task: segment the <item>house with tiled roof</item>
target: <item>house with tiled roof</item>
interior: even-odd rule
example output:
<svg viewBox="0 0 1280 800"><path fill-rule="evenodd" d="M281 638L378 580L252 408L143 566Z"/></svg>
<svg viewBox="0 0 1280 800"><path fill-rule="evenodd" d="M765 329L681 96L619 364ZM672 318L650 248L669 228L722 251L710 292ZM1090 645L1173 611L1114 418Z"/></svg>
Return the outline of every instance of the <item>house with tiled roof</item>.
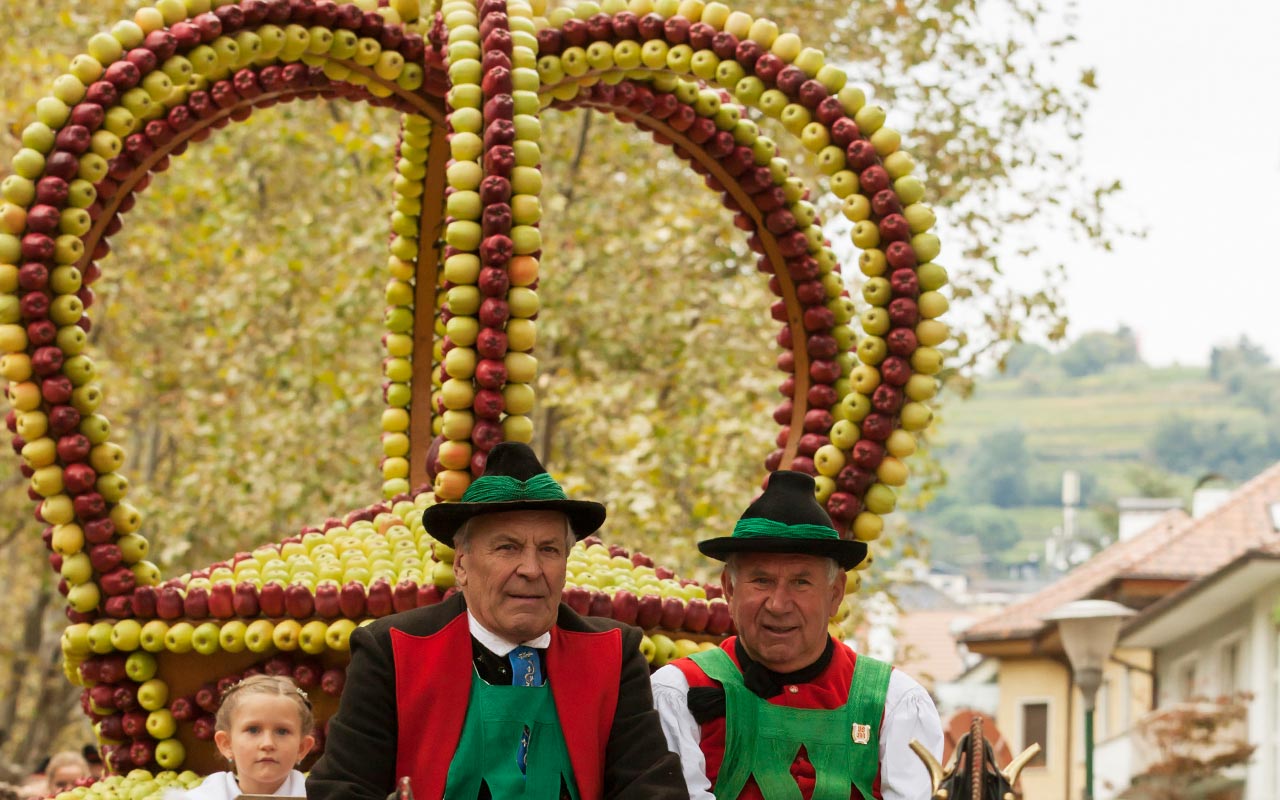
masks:
<svg viewBox="0 0 1280 800"><path fill-rule="evenodd" d="M1120 647L1148 649L1154 657L1157 690L1154 716L1175 713L1197 701L1227 699L1242 691L1251 696L1242 735L1256 749L1249 765L1238 774L1238 796L1246 800L1273 800L1280 797L1280 634L1277 630L1280 607L1280 468L1279 464L1238 489L1225 504L1196 522L1199 535L1180 537L1140 566L1150 574L1183 575L1191 581L1180 591L1146 608L1121 629ZM1116 749L1128 748L1133 773L1142 773L1148 763L1161 757L1142 736L1130 736L1129 741L1117 740Z"/></svg>
<svg viewBox="0 0 1280 800"><path fill-rule="evenodd" d="M1034 740L1044 746L1044 755L1022 774L1023 795L1041 800L1064 800L1080 797L1084 778L1081 697L1072 685L1070 668L1055 625L1043 618L1066 603L1084 599L1114 600L1140 612L1129 625L1104 674L1095 712L1095 799L1115 798L1142 764L1135 764L1129 730L1162 701L1184 696L1166 681L1176 667L1164 660L1209 657L1192 646L1200 638L1214 639L1223 625L1248 622L1252 646L1235 652L1276 673L1277 646L1273 627L1268 641L1259 626L1276 602L1276 581L1268 582L1256 563L1280 564L1280 535L1273 526L1276 503L1280 503L1280 464L1275 465L1239 488L1214 509L1195 519L1178 509L1165 512L1140 534L1109 546L1045 589L971 626L959 638L970 651L998 661L998 725L1012 741L1014 752ZM1269 728L1266 742L1280 736L1274 700L1269 700L1256 725ZM1191 602L1202 616L1195 619L1175 609ZM1248 800L1280 797L1274 786L1267 792L1247 795ZM1278 744L1262 759L1273 765L1280 759ZM1182 625L1181 620L1194 621L1203 626ZM1197 593L1204 593L1204 602L1196 604Z"/></svg>

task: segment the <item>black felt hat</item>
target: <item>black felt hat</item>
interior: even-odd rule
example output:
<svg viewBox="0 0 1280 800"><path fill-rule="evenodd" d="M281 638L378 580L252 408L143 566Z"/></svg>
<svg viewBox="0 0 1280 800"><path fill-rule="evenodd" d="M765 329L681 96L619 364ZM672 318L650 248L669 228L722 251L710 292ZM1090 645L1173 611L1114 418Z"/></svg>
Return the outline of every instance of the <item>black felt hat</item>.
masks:
<svg viewBox="0 0 1280 800"><path fill-rule="evenodd" d="M528 445L516 442L503 442L493 447L488 456L484 475L472 482L459 502L438 503L427 508L423 515L424 526L433 537L451 547L456 531L467 521L477 515L527 510L559 511L565 514L576 537L580 539L596 531L606 518L606 509L598 502L569 500L563 489L547 472Z"/></svg>
<svg viewBox="0 0 1280 800"><path fill-rule="evenodd" d="M764 493L748 507L736 524L732 535L698 542L698 547L703 554L723 562L732 553L749 552L807 554L832 558L844 569L852 569L866 557L867 545L859 541L842 539L832 525L828 514L815 497L815 482L811 475L793 471L777 471L771 475Z"/></svg>

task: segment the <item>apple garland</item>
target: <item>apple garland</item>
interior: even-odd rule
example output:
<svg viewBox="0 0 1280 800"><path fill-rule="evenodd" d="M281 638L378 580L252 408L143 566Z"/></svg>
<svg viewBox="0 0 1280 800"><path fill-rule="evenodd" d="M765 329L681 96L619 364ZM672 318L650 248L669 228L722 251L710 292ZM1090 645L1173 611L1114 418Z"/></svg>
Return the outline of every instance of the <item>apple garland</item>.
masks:
<svg viewBox="0 0 1280 800"><path fill-rule="evenodd" d="M699 0L609 0L547 11L541 1L451 0L427 16L415 0L344 3L320 0L160 0L92 39L39 104L0 190L0 362L11 410L6 418L68 606L63 659L116 771L199 763L221 690L238 676L268 670L316 687L322 721L342 687L349 634L361 621L439 601L453 589L452 552L425 534L419 512L433 501L458 499L497 441L531 439L540 248L540 108L589 107L634 123L689 163L734 214L774 292L783 400L773 415L782 429L764 466L808 471L837 527L862 540L876 539L908 473L902 462L932 417L926 403L936 390L946 277L922 183L884 114L817 52L771 22ZM148 556L140 512L128 502L123 449L114 443L86 342L99 267L137 194L191 143L274 103L319 97L368 102L401 110L386 286L382 502L187 575L165 581ZM728 608L716 588L681 580L646 557L590 539L571 552L565 601L580 612L609 616L645 627L644 651L654 665L712 644L729 630ZM844 206L864 278L860 337L850 326L856 312L806 188L762 131L767 116L799 140ZM420 481L418 446L436 435L432 487ZM189 773L161 772L154 785L190 784ZM220 665L215 678L189 666L206 656ZM833 625L850 617L846 600Z"/></svg>
<svg viewBox="0 0 1280 800"><path fill-rule="evenodd" d="M915 450L914 433L926 427L932 416L924 402L934 394L947 327L935 319L946 310L944 269L933 262L939 250L932 211L921 203L923 186L912 174L915 162L900 149L900 135L885 126L883 108L867 105L862 91L845 85L846 76L793 34L779 33L776 25L715 3L636 0L631 3L580 3L572 13L560 8L538 23L544 101L609 110L654 132L655 140L670 145L720 192L751 240L776 295L773 317L781 322L779 368L790 375L779 388L785 399L773 415L783 428L765 467L800 469L816 476L818 495L836 523L863 541L877 539L907 474L901 459ZM811 152L854 227L851 234L866 281L863 294L871 307L859 318L864 334L858 341L848 324L855 312L804 186L789 175L787 164L738 107L726 104L730 92L740 105L777 120Z"/></svg>

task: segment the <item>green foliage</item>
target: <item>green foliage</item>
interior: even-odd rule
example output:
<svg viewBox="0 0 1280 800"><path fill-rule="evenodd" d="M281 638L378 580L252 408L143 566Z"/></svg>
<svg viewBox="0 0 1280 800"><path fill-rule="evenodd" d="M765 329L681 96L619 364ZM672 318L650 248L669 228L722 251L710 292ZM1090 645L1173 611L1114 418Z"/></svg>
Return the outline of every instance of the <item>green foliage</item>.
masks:
<svg viewBox="0 0 1280 800"><path fill-rule="evenodd" d="M1001 364L1003 374L1009 377L1017 377L1050 368L1053 363L1053 355L1046 347L1034 343L1020 342L1012 346L1009 350Z"/></svg>
<svg viewBox="0 0 1280 800"><path fill-rule="evenodd" d="M936 523L954 535L975 537L986 560L995 561L1018 543L1021 537L1017 524L1007 511L994 505L978 504L951 507L937 516Z"/></svg>
<svg viewBox="0 0 1280 800"><path fill-rule="evenodd" d="M1066 374L1072 377L1081 377L1099 373L1111 366L1138 363L1139 359L1136 339L1131 329L1121 325L1115 333L1093 332L1083 334L1058 356L1057 363Z"/></svg>
<svg viewBox="0 0 1280 800"><path fill-rule="evenodd" d="M1280 373L1268 369L1272 360L1261 346L1249 340L1247 336L1242 336L1233 347L1215 347L1211 350L1209 373L1212 379L1222 384L1243 403L1271 415L1279 422L1275 412L1280 412Z"/></svg>
<svg viewBox="0 0 1280 800"><path fill-rule="evenodd" d="M1150 445L1151 455L1155 462L1166 469L1184 474L1198 474L1216 473L1234 480L1241 481L1253 476L1280 458L1280 434L1264 421L1252 420L1247 423L1232 423L1217 421L1207 424L1198 423L1180 413L1161 418L1151 436Z"/></svg>
<svg viewBox="0 0 1280 800"><path fill-rule="evenodd" d="M1006 429L989 434L979 442L971 464L968 484L973 501L1006 508L1028 504L1029 496L1028 471L1031 464L1031 457L1026 445L1026 435L1021 429Z"/></svg>

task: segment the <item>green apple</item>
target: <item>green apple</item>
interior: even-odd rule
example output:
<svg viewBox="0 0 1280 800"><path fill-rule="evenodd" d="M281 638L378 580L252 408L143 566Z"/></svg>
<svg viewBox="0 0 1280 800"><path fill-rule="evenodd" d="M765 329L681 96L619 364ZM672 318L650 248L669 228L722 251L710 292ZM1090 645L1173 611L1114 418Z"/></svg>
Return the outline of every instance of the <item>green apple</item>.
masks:
<svg viewBox="0 0 1280 800"><path fill-rule="evenodd" d="M158 765L165 769L173 769L181 765L185 759L185 748L179 740L173 738L169 738L157 743L155 750L155 759Z"/></svg>
<svg viewBox="0 0 1280 800"><path fill-rule="evenodd" d="M867 510L875 514L880 515L891 513L896 505L896 496L893 489L883 483L875 483L868 489L864 499L864 503Z"/></svg>
<svg viewBox="0 0 1280 800"><path fill-rule="evenodd" d="M142 682L138 689L138 703L145 710L153 712L165 708L169 698L169 688L165 680L153 677ZM150 732L150 716L148 722L148 729ZM165 738L153 733L158 738Z"/></svg>
<svg viewBox="0 0 1280 800"><path fill-rule="evenodd" d="M153 654L142 650L136 650L127 657L125 665L126 673L131 680L142 683L155 677L157 669L157 660Z"/></svg>
<svg viewBox="0 0 1280 800"><path fill-rule="evenodd" d="M61 648L64 655L69 658L81 658L86 657L92 652L89 637L90 624L86 623L78 623L67 626L64 630L61 639Z"/></svg>
<svg viewBox="0 0 1280 800"><path fill-rule="evenodd" d="M110 638L111 644L115 650L126 652L136 651L140 645L140 641L142 625L136 619L123 619L115 622L111 629Z"/></svg>
<svg viewBox="0 0 1280 800"><path fill-rule="evenodd" d="M673 659L675 652L675 644L671 638L663 634L655 634L649 637L654 647L654 652L653 657L650 663L657 668L665 665Z"/></svg>
<svg viewBox="0 0 1280 800"><path fill-rule="evenodd" d="M290 651L298 649L301 630L301 625L297 620L285 619L276 624L272 633L272 644L281 651Z"/></svg>
<svg viewBox="0 0 1280 800"><path fill-rule="evenodd" d="M114 624L110 621L99 621L91 625L88 634L89 645L92 652L99 654L111 653L114 649L111 640L111 633Z"/></svg>
<svg viewBox="0 0 1280 800"><path fill-rule="evenodd" d="M193 647L192 637L195 629L191 622L181 621L170 626L164 637L165 648L171 652L182 653L190 652Z"/></svg>
<svg viewBox="0 0 1280 800"><path fill-rule="evenodd" d="M927 406L920 402L911 402L904 405L901 412L901 428L908 431L919 431L927 427L932 420L932 412Z"/></svg>
<svg viewBox="0 0 1280 800"><path fill-rule="evenodd" d="M833 443L824 445L818 448L813 457L815 467L821 476L833 477L839 473L846 463L846 456L842 448ZM853 423L842 419L840 422L854 428Z"/></svg>
<svg viewBox="0 0 1280 800"><path fill-rule="evenodd" d="M218 652L220 648L220 627L217 622L207 621L195 626L191 635L191 647L198 653L205 655L212 655Z"/></svg>
<svg viewBox="0 0 1280 800"><path fill-rule="evenodd" d="M144 624L140 632L139 643L142 650L151 653L163 652L166 648L166 642L169 626L165 620L153 619Z"/></svg>
<svg viewBox="0 0 1280 800"><path fill-rule="evenodd" d="M94 611L98 606L101 596L99 588L95 583L85 582L70 587L67 596L69 606L74 610L81 613L88 613Z"/></svg>
<svg viewBox="0 0 1280 800"><path fill-rule="evenodd" d="M876 513L869 511L863 511L854 519L853 532L855 539L866 542L877 540L883 530L883 519ZM869 566L872 556L869 550L866 559L855 568L859 570Z"/></svg>
<svg viewBox="0 0 1280 800"><path fill-rule="evenodd" d="M312 620L301 627L299 632L297 646L305 653L317 655L324 652L327 648L327 635L329 624L321 620Z"/></svg>
<svg viewBox="0 0 1280 800"><path fill-rule="evenodd" d="M153 737L157 739L170 739L176 732L176 722L168 708L157 708L149 713L146 722L146 730Z"/></svg>
<svg viewBox="0 0 1280 800"><path fill-rule="evenodd" d="M327 648L338 652L345 652L349 650L349 638L357 625L354 620L341 618L328 623L324 636L324 643Z"/></svg>
<svg viewBox="0 0 1280 800"><path fill-rule="evenodd" d="M271 620L259 619L248 624L244 636L245 645L250 652L261 653L268 651L273 645L274 624Z"/></svg>
<svg viewBox="0 0 1280 800"><path fill-rule="evenodd" d="M921 402L931 398L936 394L938 382L932 376L915 374L908 379L903 392L913 401Z"/></svg>

